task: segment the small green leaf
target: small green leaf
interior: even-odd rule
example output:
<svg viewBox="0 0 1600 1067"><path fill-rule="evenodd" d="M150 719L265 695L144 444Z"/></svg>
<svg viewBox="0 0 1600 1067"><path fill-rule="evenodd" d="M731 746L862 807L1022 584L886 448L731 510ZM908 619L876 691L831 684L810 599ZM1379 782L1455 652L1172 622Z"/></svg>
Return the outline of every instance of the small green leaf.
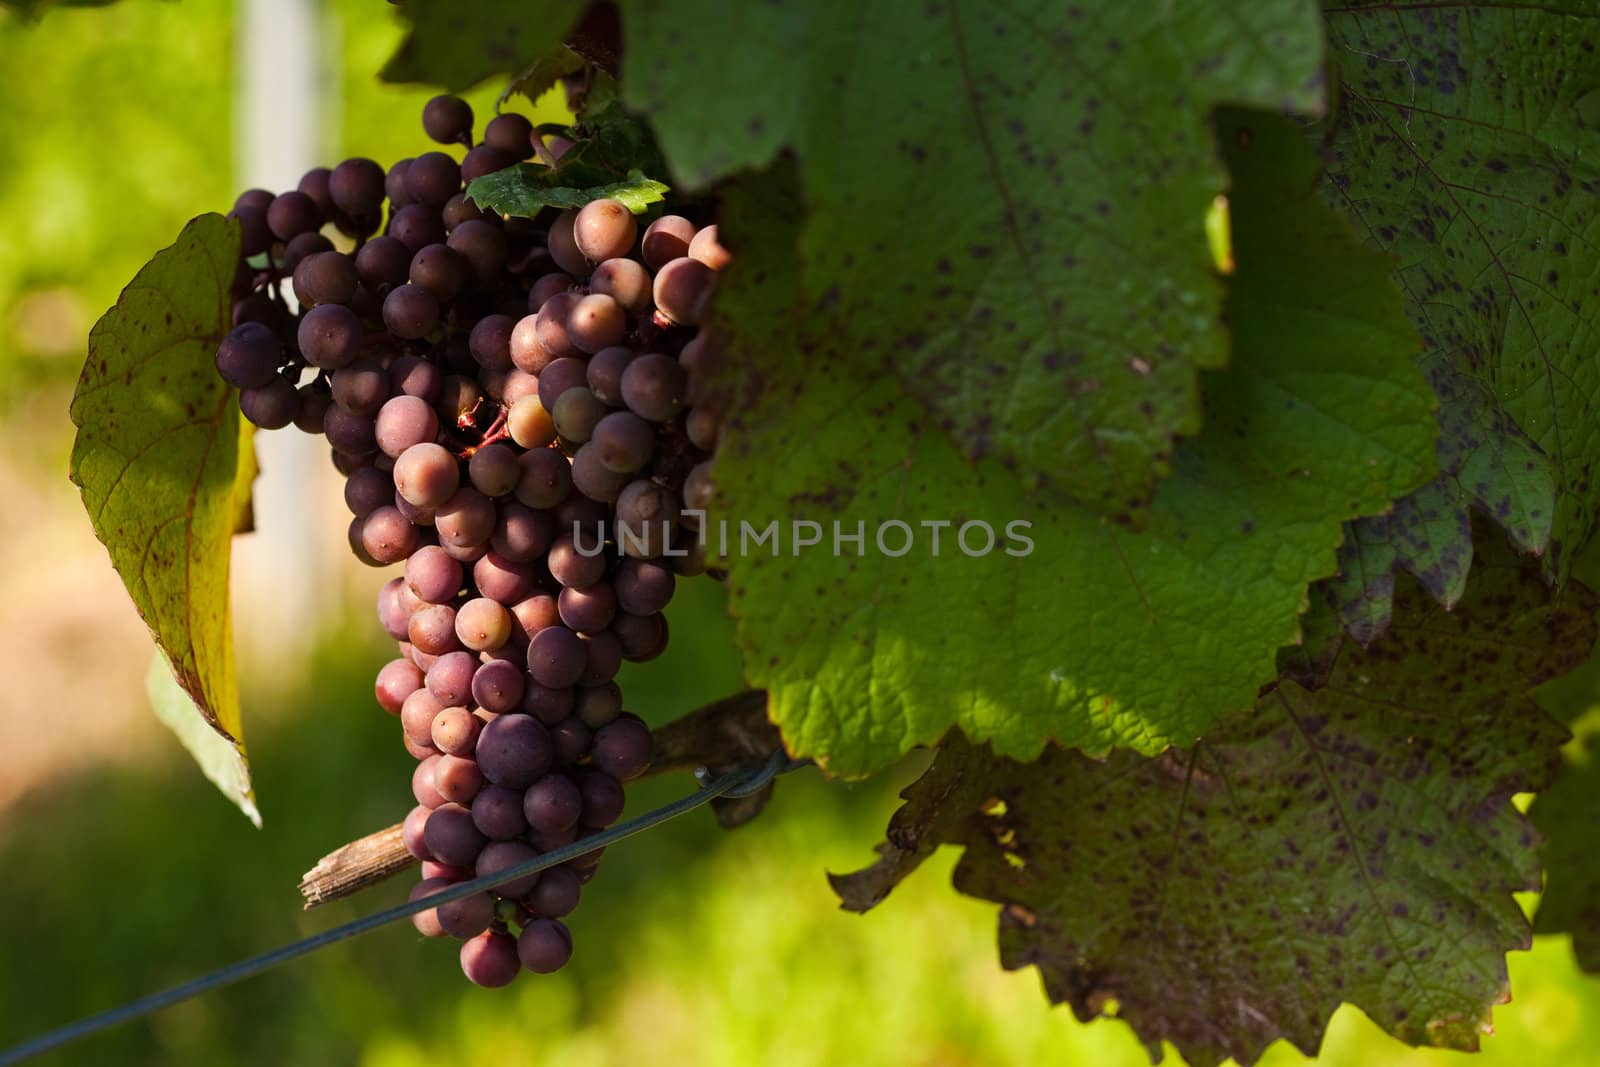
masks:
<svg viewBox="0 0 1600 1067"><path fill-rule="evenodd" d="M1038 967L1048 996L1087 1021L1111 1003L1157 1057L1165 1040L1197 1067L1233 1058L1248 1066L1279 1038L1314 1056L1329 1015L1344 1001L1408 1044L1474 1049L1495 1005L1509 997L1505 952L1530 946L1530 927L1512 894L1541 886L1536 837L1510 800L1514 793L1547 785L1566 731L1526 698L1532 685L1579 662L1594 644L1596 596L1579 585L1555 598L1532 570L1503 551L1479 561L1471 588L1454 613L1447 613L1411 580L1403 581L1390 634L1368 651L1346 637L1319 689L1283 677L1249 712L1193 747L1146 759L1122 752L1101 763L1054 747L1033 765L1001 760L953 735L910 791L878 865L842 880L846 907L870 905L941 842L967 846L954 878L957 890L1000 904L1000 953L1006 968Z"/></svg>
<svg viewBox="0 0 1600 1067"><path fill-rule="evenodd" d="M647 178L638 170L633 170L621 181L584 188L574 188L556 184L562 180L562 171L524 163L477 178L470 183L466 194L480 206L509 216L532 217L544 208L574 209L598 199L611 198L619 201L636 214L643 214L650 204L662 201L669 187L663 183Z"/></svg>
<svg viewBox="0 0 1600 1067"><path fill-rule="evenodd" d="M159 649L154 653L146 678L146 692L156 716L174 733L207 778L260 829L262 822L255 800L248 759L242 747L234 744L209 726L204 719L196 715L194 701L178 682L164 654Z"/></svg>
<svg viewBox="0 0 1600 1067"><path fill-rule="evenodd" d="M231 389L214 371L214 350L230 324L230 290L239 248L238 226L219 215L207 214L190 221L173 245L155 254L91 331L88 356L70 410L78 430L70 466L94 528L181 687L192 701L191 711L239 753L240 774L245 771L228 601L230 539L248 518L248 488L255 464Z"/></svg>
<svg viewBox="0 0 1600 1067"><path fill-rule="evenodd" d="M518 93L535 102L563 77L584 69L584 59L566 45L558 45L516 76L505 94Z"/></svg>
<svg viewBox="0 0 1600 1067"><path fill-rule="evenodd" d="M409 0L397 9L402 19L409 25L409 33L379 74L388 82L436 84L452 91L465 90L492 76L526 70L530 63L548 57L560 45L584 6L579 0Z"/></svg>

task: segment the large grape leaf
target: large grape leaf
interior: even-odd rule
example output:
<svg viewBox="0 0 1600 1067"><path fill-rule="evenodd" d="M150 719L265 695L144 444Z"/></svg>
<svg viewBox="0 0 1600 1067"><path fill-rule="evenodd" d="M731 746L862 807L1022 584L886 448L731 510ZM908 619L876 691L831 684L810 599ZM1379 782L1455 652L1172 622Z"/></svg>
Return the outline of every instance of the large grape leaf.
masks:
<svg viewBox="0 0 1600 1067"><path fill-rule="evenodd" d="M422 82L440 85L453 91L464 90L492 76L525 70L556 51L584 7L582 0L407 0L397 8L410 31L379 74L385 81L405 83Z"/></svg>
<svg viewBox="0 0 1600 1067"><path fill-rule="evenodd" d="M172 245L155 254L91 331L88 357L72 402L71 417L78 428L70 468L96 532L192 706L191 712L231 745L234 763L223 790L250 815L254 810L241 728L228 603L230 536L248 517L247 501L254 462L248 435L242 434L233 391L216 374L212 356L231 319L229 289L238 255L238 227L216 213L192 219ZM177 729L181 739L214 769L218 762L192 730ZM164 721L175 721L169 704L161 709Z"/></svg>
<svg viewBox="0 0 1600 1067"><path fill-rule="evenodd" d="M1550 579L1565 579L1574 553L1593 534L1600 509L1600 427L1592 403L1600 388L1600 338L1591 315L1600 263L1600 92L1600 2L1585 0L1508 4L1336 0L1327 10L1329 54L1341 82L1336 114L1329 125L1328 197L1374 244L1399 256L1407 310L1425 339L1422 365L1441 401L1440 480L1419 500L1352 537L1337 599L1348 620L1369 638L1382 630L1388 610L1386 575L1401 567L1416 574L1448 604L1472 559L1469 508L1493 518L1522 550L1542 555Z"/></svg>
<svg viewBox="0 0 1600 1067"><path fill-rule="evenodd" d="M718 514L759 527L782 523L783 548L732 553L732 603L749 681L772 693L772 712L791 747L842 774L866 773L957 725L1006 754L1031 759L1048 738L1096 750L1123 744L1147 752L1192 741L1274 676L1273 650L1296 639L1308 583L1332 571L1340 523L1432 477L1432 400L1413 362L1417 341L1404 322L1387 259L1361 247L1312 194L1317 162L1298 130L1281 118L1238 113L1227 119L1237 263L1227 314L1234 331L1233 367L1207 380L1208 431L1180 447L1143 533L1130 533L1088 509L1030 497L998 463L964 458L890 378L863 365L832 311L795 305L795 266L781 236L789 226L773 207L794 194L778 182L750 183L730 194L727 236L736 251L717 309L731 342L722 373L749 390L730 404L715 469ZM796 519L866 526L866 553L833 554L830 526L822 546L791 555L789 524ZM877 548L872 531L893 519L909 523L919 539L910 554L896 558ZM953 538L968 521L989 523L998 538L993 552L970 557ZM1019 557L1021 542L1005 536L1012 522L1030 523L1031 553ZM922 522L953 521L937 548ZM887 528L889 553L905 536ZM983 547L975 526L967 547Z"/></svg>
<svg viewBox="0 0 1600 1067"><path fill-rule="evenodd" d="M1556 767L1565 730L1525 696L1531 685L1580 661L1594 642L1596 596L1580 586L1554 599L1536 575L1505 554L1485 560L1455 613L1447 613L1411 580L1403 579L1390 634L1368 650L1346 637L1321 688L1310 689L1286 675L1247 713L1194 747L1147 759L1121 752L1100 763L1053 747L1034 765L1014 764L952 737L908 798L878 865L834 881L849 908L868 908L914 865L916 857L942 841L966 845L954 879L959 890L1000 904L1000 952L1005 967L1038 966L1048 995L1086 1020L1114 1008L1156 1053L1167 1039L1196 1067L1234 1058L1249 1065L1277 1038L1315 1055L1328 1017L1342 1001L1354 1004L1408 1044L1474 1049L1495 1005L1509 998L1504 952L1530 946L1530 926L1512 895L1541 885L1536 836L1510 800L1515 792L1543 787ZM942 796L966 809L952 813Z"/></svg>
<svg viewBox="0 0 1600 1067"><path fill-rule="evenodd" d="M762 4L736 0L635 0L624 5L624 95L629 104L651 116L676 179L690 188L768 161L785 148L798 154L809 215L802 242L805 281L860 364L894 374L928 408L927 428L945 430L967 457L995 457L1028 487L1058 490L1098 513L1142 526L1155 484L1170 468L1174 438L1201 428L1200 369L1221 367L1229 349L1217 316L1224 290L1210 265L1204 211L1226 184L1208 122L1218 103L1246 103L1320 113L1324 97L1319 19L1307 0L1261 0L1248 4L1185 0L1165 3L1157 19L1136 4L1065 4L1049 0L954 0L914 5L862 3Z"/></svg>

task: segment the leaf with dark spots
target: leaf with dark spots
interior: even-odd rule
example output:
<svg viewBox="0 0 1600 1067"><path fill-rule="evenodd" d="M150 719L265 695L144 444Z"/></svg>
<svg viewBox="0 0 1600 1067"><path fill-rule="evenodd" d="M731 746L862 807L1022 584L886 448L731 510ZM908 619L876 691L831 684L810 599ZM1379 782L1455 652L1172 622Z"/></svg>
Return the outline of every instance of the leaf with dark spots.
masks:
<svg viewBox="0 0 1600 1067"><path fill-rule="evenodd" d="M769 209L798 196L786 168L729 189L723 235L738 254L722 280L716 313L729 344L713 382L727 414L715 462L716 512L732 523L731 604L749 682L771 691L773 716L791 748L841 774L868 774L956 725L1006 755L1032 759L1049 739L1099 752L1121 744L1147 753L1194 741L1275 677L1274 652L1297 641L1309 583L1333 572L1341 522L1385 504L1434 476L1432 398L1413 361L1418 341L1405 322L1387 258L1363 248L1313 194L1318 162L1299 129L1278 116L1231 112L1223 118L1234 181L1237 268L1227 307L1235 338L1232 367L1207 378L1207 432L1180 446L1143 531L1134 534L1084 508L1027 495L996 458L973 463L932 427L893 377L864 365L833 317L796 302L793 220ZM738 521L789 531L794 520L821 522L829 543L799 552L738 551ZM892 554L904 541L890 520L909 524L916 537L910 553ZM865 531L862 547L832 540L833 522L843 534ZM966 522L986 524L996 540L987 552L981 525L957 540ZM1231 135L1248 125L1248 148Z"/></svg>
<svg viewBox="0 0 1600 1067"><path fill-rule="evenodd" d="M1495 1005L1509 998L1505 953L1531 944L1529 924L1512 895L1541 885L1536 836L1512 803L1513 794L1548 784L1566 731L1527 699L1529 687L1580 662L1594 643L1596 596L1576 583L1558 599L1529 568L1499 548L1480 558L1470 587L1454 613L1447 613L1411 579L1401 579L1393 624L1385 638L1365 650L1347 637L1320 689L1285 678L1244 713L1195 746L1149 759L1118 752L1102 763L1053 747L1035 764L1016 764L951 735L895 820L923 852L945 842L967 846L954 876L958 890L999 904L1000 959L1007 968L1038 966L1048 996L1089 1020L1112 1002L1154 1055L1170 1040L1190 1064L1209 1067L1231 1057L1250 1065L1277 1038L1315 1055L1328 1018L1342 1002L1354 1004L1391 1034L1411 1044L1474 1049Z"/></svg>
<svg viewBox="0 0 1600 1067"><path fill-rule="evenodd" d="M1381 631L1388 603L1380 587L1363 593L1358 575L1398 566L1415 574L1444 601L1462 578L1452 568L1472 558L1469 510L1491 518L1522 551L1542 555L1546 575L1555 582L1568 576L1573 555L1594 533L1600 513L1600 423L1592 406L1600 388L1591 309L1600 294L1600 127L1585 118L1582 104L1600 90L1600 68L1591 57L1600 40L1600 9L1590 0L1543 4L1335 2L1327 10L1330 58L1339 72L1340 98L1326 134L1328 167L1325 195L1373 244L1396 255L1408 313L1425 340L1421 363L1440 401L1439 484L1387 519L1387 537L1355 537L1364 544L1390 544L1371 559L1352 561L1338 600L1354 625ZM1518 66L1509 92L1507 57L1538 55L1538 64Z"/></svg>
<svg viewBox="0 0 1600 1067"><path fill-rule="evenodd" d="M155 254L91 331L88 356L72 402L71 416L78 429L70 466L95 530L169 665L176 685L151 683L161 715L232 800L256 819L242 737L228 602L230 540L248 521L250 483L256 470L249 432L242 430L233 390L215 373L214 351L230 324L230 287L240 242L236 224L210 213L190 221L173 245ZM187 694L186 710L172 699L174 689Z"/></svg>
<svg viewBox="0 0 1600 1067"><path fill-rule="evenodd" d="M409 30L399 48L379 73L386 82L435 84L453 91L465 90L492 76L520 72L530 86L545 75L539 63L560 65L561 53L557 51L585 5L581 0L408 0L396 9Z"/></svg>
<svg viewBox="0 0 1600 1067"><path fill-rule="evenodd" d="M1172 468L1174 439L1198 434L1203 419L1199 373L1227 360L1222 281L1212 266L1204 229L1205 209L1227 187L1209 120L1218 104L1235 103L1319 113L1323 105L1321 30L1313 5L1300 0L1265 0L1219 8L1204 0L1165 2L1157 20L1134 5L1061 4L1052 0L940 0L924 4L775 4L730 0L638 0L624 4L624 98L653 119L676 184L696 189L790 151L798 158L808 219L800 240L801 283L814 301L834 291L833 326L864 366L896 375L967 458L993 457L1023 485L1136 528L1145 522L1154 487Z"/></svg>

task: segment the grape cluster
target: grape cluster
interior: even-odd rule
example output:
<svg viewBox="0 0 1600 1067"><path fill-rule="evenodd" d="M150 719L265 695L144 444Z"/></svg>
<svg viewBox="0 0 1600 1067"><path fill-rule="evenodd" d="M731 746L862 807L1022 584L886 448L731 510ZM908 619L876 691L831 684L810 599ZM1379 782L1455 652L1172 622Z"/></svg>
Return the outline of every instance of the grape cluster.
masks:
<svg viewBox="0 0 1600 1067"><path fill-rule="evenodd" d="M436 142L467 147L463 159L435 150L384 168L360 157L307 173L294 192L245 191L232 210L244 234L231 329L215 353L218 373L238 389L241 412L257 426L325 434L345 483L352 551L371 566L405 565L380 591L377 615L401 652L375 678L377 704L400 719L405 746L417 760L403 839L423 866L413 899L466 879L494 874L608 827L623 813L623 783L645 772L653 755L649 728L625 710L615 677L623 661L646 661L662 653L676 577L706 570L693 513L709 495L706 460L719 432L716 415L696 400L696 370L710 349L698 328L727 255L713 226L668 213L642 227L625 205L609 198L531 219L497 217L464 197L463 182L536 155L539 134L520 115L498 115L474 145L472 109L457 97L437 96L423 111L423 129ZM544 974L564 966L573 948L565 923L600 858L596 853L416 916L423 934L461 938L462 970L478 985L506 985L523 968Z"/></svg>

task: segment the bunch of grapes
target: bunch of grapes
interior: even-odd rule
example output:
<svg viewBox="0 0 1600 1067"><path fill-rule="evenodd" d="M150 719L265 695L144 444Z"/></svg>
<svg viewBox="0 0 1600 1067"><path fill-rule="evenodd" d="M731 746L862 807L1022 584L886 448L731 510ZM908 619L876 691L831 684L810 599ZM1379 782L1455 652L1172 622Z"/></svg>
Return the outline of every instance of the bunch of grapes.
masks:
<svg viewBox="0 0 1600 1067"><path fill-rule="evenodd" d="M465 197L462 183L536 155L539 135L521 115L498 115L474 145L470 106L445 95L426 105L422 126L437 143L467 147L463 160L433 150L388 168L361 157L307 173L294 192L245 191L231 211L244 233L231 330L215 354L219 374L238 389L241 412L257 426L325 434L345 483L351 550L371 566L405 565L378 595L378 616L401 653L377 673L376 702L400 720L405 745L417 761L403 837L423 868L413 899L470 878L492 875L605 828L623 813L623 783L648 769L653 743L646 724L626 712L615 677L623 661L647 661L663 652L676 577L706 570L695 514L710 494L706 460L717 439L718 418L696 399L696 368L710 350L698 328L727 255L713 226L669 213L642 227L626 206L611 198L532 219L497 217ZM573 948L565 923L600 858L596 853L417 915L422 934L460 938L463 972L479 985L506 985L524 968L543 974L564 966Z"/></svg>

